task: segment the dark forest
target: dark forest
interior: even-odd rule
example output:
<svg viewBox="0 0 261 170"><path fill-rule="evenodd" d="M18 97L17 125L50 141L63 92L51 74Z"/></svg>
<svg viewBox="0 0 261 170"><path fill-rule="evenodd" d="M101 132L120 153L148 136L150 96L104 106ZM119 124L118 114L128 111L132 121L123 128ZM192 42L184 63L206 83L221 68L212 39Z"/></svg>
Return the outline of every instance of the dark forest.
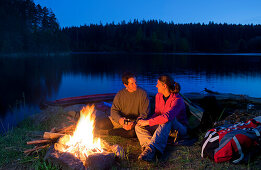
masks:
<svg viewBox="0 0 261 170"><path fill-rule="evenodd" d="M0 0L0 53L51 53L72 51L75 52L171 52L211 52L218 53L261 52L261 25L219 24L212 22L205 24L196 23L182 24L169 23L157 20L141 21L136 20L127 22L123 21L117 24L112 23L108 24L95 24L73 27L60 28L55 15L50 9L37 5L31 0Z"/></svg>
<svg viewBox="0 0 261 170"><path fill-rule="evenodd" d="M37 5L31 0L1 0L0 3L0 53L40 53L59 52L63 52L69 50L67 43L66 36L62 35L62 33L57 22L55 15L50 9Z"/></svg>
<svg viewBox="0 0 261 170"><path fill-rule="evenodd" d="M64 28L62 31L68 35L70 40L70 46L73 51L117 51L140 52L261 52L261 25L240 25L218 24L211 22L208 24L177 24L154 20L146 21L133 20L135 21L127 23L124 21L118 24L95 25L76 27Z"/></svg>

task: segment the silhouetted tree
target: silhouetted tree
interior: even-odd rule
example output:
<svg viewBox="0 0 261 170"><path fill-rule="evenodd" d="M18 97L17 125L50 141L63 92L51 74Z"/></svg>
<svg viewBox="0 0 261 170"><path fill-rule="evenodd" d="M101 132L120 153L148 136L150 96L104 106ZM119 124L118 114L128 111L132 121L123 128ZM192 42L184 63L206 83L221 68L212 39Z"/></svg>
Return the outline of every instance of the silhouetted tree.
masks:
<svg viewBox="0 0 261 170"><path fill-rule="evenodd" d="M0 53L42 52L46 53L53 52L68 51L69 49L68 42L69 44L68 38L62 33L56 20L55 15L51 10L45 7L42 8L39 4L37 5L31 0L1 0L0 3Z"/></svg>
<svg viewBox="0 0 261 170"><path fill-rule="evenodd" d="M211 22L207 24L198 24L200 23L192 24L175 24L172 22L168 23L161 21L154 20L144 21L146 20L138 21L136 19L127 23L124 21L118 24L111 23L106 25L98 24L92 24L88 26L74 27L68 27L63 29L63 32L69 36L71 51L119 51L142 52L261 52L260 42L259 38L261 35L261 25L252 25L218 24Z"/></svg>

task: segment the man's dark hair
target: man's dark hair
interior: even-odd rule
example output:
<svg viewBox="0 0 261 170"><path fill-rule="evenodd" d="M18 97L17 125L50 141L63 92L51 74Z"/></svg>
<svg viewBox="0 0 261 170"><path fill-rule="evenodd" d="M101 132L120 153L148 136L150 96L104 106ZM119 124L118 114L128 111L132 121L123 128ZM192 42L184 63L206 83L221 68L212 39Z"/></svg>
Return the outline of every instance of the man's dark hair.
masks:
<svg viewBox="0 0 261 170"><path fill-rule="evenodd" d="M130 78L134 78L137 76L133 73L129 72L124 72L122 76L122 80L123 84L129 85L128 84L128 79Z"/></svg>

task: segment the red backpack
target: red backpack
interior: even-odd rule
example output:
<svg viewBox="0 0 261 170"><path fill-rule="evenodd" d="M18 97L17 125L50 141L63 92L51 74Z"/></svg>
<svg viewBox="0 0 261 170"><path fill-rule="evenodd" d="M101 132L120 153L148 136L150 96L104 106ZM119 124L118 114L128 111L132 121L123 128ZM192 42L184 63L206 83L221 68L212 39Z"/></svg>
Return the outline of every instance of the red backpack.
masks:
<svg viewBox="0 0 261 170"><path fill-rule="evenodd" d="M231 161L234 163L238 163L243 159L245 154L249 153L253 149L257 150L260 149L260 144L261 122L261 115L244 123L240 123L229 125L225 125L214 128L209 130L206 134L202 142L202 146L201 157L207 157L213 160L218 163L220 162Z"/></svg>

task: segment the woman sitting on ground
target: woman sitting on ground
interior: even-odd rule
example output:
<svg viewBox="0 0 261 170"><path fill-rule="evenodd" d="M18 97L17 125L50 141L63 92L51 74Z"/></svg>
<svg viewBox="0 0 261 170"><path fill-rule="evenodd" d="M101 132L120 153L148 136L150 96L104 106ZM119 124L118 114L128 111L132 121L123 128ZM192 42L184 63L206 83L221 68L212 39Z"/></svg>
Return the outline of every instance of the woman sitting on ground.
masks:
<svg viewBox="0 0 261 170"><path fill-rule="evenodd" d="M166 146L169 134L171 130L178 130L178 134L182 136L187 134L187 125L188 123L186 113L185 104L182 98L179 94L180 90L180 85L173 80L170 76L164 75L159 77L157 83L156 87L158 88L158 92L156 96L155 105L155 113L150 119L146 120L139 120L135 128L136 133L142 148L142 152L138 158L140 160L149 161L153 161L155 157L156 150L163 152Z"/></svg>

